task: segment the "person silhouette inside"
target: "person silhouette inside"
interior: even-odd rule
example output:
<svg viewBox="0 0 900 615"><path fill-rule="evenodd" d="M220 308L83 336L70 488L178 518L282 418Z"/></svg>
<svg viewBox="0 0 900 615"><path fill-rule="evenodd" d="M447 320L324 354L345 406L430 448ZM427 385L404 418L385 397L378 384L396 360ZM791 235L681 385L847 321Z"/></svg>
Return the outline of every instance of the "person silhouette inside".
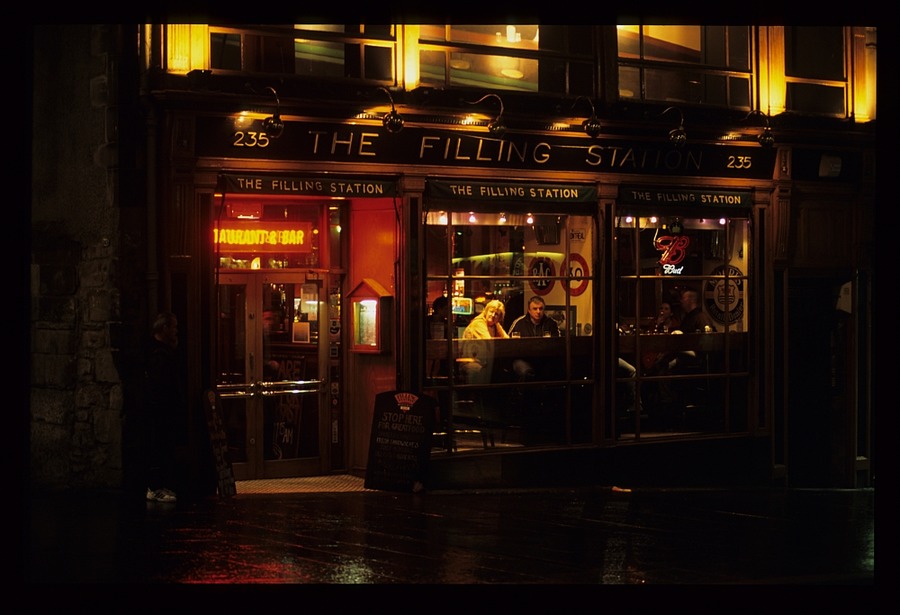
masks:
<svg viewBox="0 0 900 615"><path fill-rule="evenodd" d="M482 311L472 319L465 329L462 338L460 361L468 383L490 383L493 366L494 351L492 343L493 339L509 337L502 324L505 313L504 304L499 300L492 300L487 303Z"/></svg>
<svg viewBox="0 0 900 615"><path fill-rule="evenodd" d="M437 340L446 340L449 332L449 302L448 297L444 295L439 295L432 303L432 311L426 320L426 335L428 339ZM431 379L448 376L448 366L445 358L431 360L428 367L427 376Z"/></svg>
<svg viewBox="0 0 900 615"><path fill-rule="evenodd" d="M510 337L560 337L560 332L557 322L545 314L546 305L544 299L536 295L529 298L527 312L513 321L510 330ZM512 364L513 372L520 381L535 379L536 375L535 367L532 362L524 359L515 359Z"/></svg>
<svg viewBox="0 0 900 615"><path fill-rule="evenodd" d="M655 324L655 331L658 333L667 333L679 328L681 324L679 319L674 312L672 305L669 301L662 301L659 306L658 315Z"/></svg>

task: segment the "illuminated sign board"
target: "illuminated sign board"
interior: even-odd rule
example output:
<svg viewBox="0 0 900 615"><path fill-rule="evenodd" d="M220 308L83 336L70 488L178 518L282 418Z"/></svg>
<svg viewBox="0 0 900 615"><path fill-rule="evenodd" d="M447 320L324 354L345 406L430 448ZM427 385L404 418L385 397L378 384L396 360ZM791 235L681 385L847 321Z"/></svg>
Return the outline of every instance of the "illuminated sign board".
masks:
<svg viewBox="0 0 900 615"><path fill-rule="evenodd" d="M310 222L252 221L222 221L213 230L213 243L222 249L238 252L271 253L296 252L312 252L312 226Z"/></svg>
<svg viewBox="0 0 900 615"><path fill-rule="evenodd" d="M539 183L529 184L521 182L486 182L466 180L451 180L431 179L426 183L426 194L433 198L476 200L483 201L524 201L545 203L594 203L597 199L597 190L595 185L581 184L549 184Z"/></svg>
<svg viewBox="0 0 900 615"><path fill-rule="evenodd" d="M684 205L722 207L744 207L749 208L752 204L751 193L747 191L730 191L675 188L663 188L648 186L632 186L622 185L619 190L618 204L623 205L638 205L671 206Z"/></svg>
<svg viewBox="0 0 900 615"><path fill-rule="evenodd" d="M284 175L269 175L249 173L220 174L217 189L222 194L252 194L339 197L390 197L397 195L398 187L396 180L383 180L368 178L308 177Z"/></svg>
<svg viewBox="0 0 900 615"><path fill-rule="evenodd" d="M682 148L675 148L666 140L648 141L609 137L588 140L584 135L574 136L509 132L501 138L475 131L407 126L399 133L388 135L380 124L348 124L323 121L287 122L282 136L276 140L257 138L264 133L261 122L236 130L233 117L198 116L196 122L196 155L207 157L398 165L441 165L482 169L568 171L663 176L704 176L734 179L772 179L777 150L756 145L689 142ZM362 196L352 187L354 196Z"/></svg>

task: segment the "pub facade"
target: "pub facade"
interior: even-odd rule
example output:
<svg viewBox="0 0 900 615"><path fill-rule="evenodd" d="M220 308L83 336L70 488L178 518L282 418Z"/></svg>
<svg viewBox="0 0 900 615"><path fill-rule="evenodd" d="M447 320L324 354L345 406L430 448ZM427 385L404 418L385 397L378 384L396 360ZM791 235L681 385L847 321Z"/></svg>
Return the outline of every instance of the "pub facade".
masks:
<svg viewBox="0 0 900 615"><path fill-rule="evenodd" d="M146 193L148 268L155 273L134 331L157 310L170 309L180 316L190 413L201 417L206 392L216 392L230 459L238 480L367 472L375 396L397 389L436 401L426 489L580 484L679 485L713 484L868 485L872 475L870 250L874 204L874 86L865 43L875 35L863 27L816 33L841 48L842 81L800 75L802 47L814 34L773 27L632 27L539 27L460 26L220 27L209 25L140 26L140 94L145 115ZM504 333L537 302L556 324L558 336L470 339L470 324L499 299ZM503 59L505 77L489 79L487 64Z"/></svg>

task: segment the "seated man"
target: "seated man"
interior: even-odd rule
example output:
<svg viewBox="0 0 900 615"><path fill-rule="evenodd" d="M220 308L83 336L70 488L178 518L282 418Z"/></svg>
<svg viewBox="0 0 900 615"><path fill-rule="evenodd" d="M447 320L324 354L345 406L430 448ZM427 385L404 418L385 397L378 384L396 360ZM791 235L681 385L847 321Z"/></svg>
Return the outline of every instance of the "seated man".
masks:
<svg viewBox="0 0 900 615"><path fill-rule="evenodd" d="M681 305L684 316L681 322L680 331L676 329L672 333L709 333L717 330L713 320L703 311L700 303L698 291L690 288L681 291ZM667 358L669 372L678 374L693 373L700 371L705 371L705 357L693 351L681 351Z"/></svg>
<svg viewBox="0 0 900 615"><path fill-rule="evenodd" d="M510 329L510 337L559 337L560 333L558 325L555 320L545 315L545 302L543 298L535 295L529 299L527 312L512 322ZM524 359L515 359L513 363L513 371L520 380L535 379L535 371L533 365Z"/></svg>

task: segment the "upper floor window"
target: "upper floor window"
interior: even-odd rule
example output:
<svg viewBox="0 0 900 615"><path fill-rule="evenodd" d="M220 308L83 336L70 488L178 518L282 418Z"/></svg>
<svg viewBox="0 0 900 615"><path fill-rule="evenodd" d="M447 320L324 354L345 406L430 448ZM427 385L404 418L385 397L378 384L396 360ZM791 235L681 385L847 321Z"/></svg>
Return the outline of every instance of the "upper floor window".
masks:
<svg viewBox="0 0 900 615"><path fill-rule="evenodd" d="M598 64L595 56L594 28L590 26L545 26L516 24L512 25L422 25L418 39L420 78L421 84L439 87L467 87L571 95L595 96L598 82L595 68Z"/></svg>
<svg viewBox="0 0 900 615"><path fill-rule="evenodd" d="M701 104L749 110L753 96L751 30L749 26L635 26L623 25L617 27L620 98L647 101Z"/></svg>
<svg viewBox="0 0 900 615"><path fill-rule="evenodd" d="M251 26L233 27L222 26L168 25L168 69L175 71L187 71L199 68L225 72L293 74L316 77L362 79L391 83L396 81L396 39L394 26L386 25L302 25Z"/></svg>
<svg viewBox="0 0 900 615"><path fill-rule="evenodd" d="M244 25L170 24L165 27L165 69L178 74L200 69L224 73L300 75L316 78L362 80L414 90L419 84L440 88L468 88L596 98L602 95L605 67L618 66L618 98L635 102L707 105L739 110L758 108L773 116L786 111L871 121L875 116L875 28L828 26L764 26L616 25L615 46L606 44L603 34L608 28L590 25L348 25L326 24ZM609 48L613 58L602 55Z"/></svg>
<svg viewBox="0 0 900 615"><path fill-rule="evenodd" d="M785 109L792 111L845 117L847 108L847 59L844 28L837 26L794 26L784 28Z"/></svg>

